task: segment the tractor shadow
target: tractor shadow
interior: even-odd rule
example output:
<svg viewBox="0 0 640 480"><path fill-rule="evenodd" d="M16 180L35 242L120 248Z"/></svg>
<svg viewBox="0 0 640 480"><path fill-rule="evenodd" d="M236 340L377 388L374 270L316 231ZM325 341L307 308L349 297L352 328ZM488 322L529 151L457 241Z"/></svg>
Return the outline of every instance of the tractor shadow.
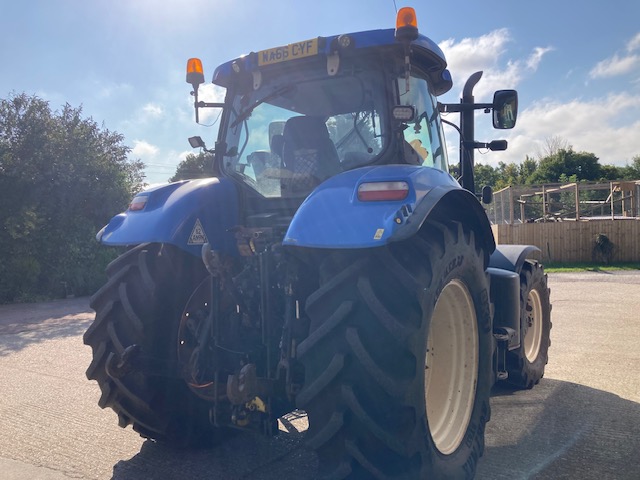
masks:
<svg viewBox="0 0 640 480"><path fill-rule="evenodd" d="M476 479L637 479L640 471L640 404L607 392L572 383L545 378L532 391L514 391L498 387L494 390L492 400L492 421L487 425L485 453L479 464ZM113 468L113 480L202 478L237 480L315 479L318 458L303 443L306 418L303 412L293 412L281 421L281 434L271 439L257 435L241 432L217 447L200 450L174 450L150 441L145 441L139 453L130 459L119 461Z"/></svg>
<svg viewBox="0 0 640 480"><path fill-rule="evenodd" d="M494 390L491 402L492 408L492 419L487 426L485 455L479 465L476 479L637 479L640 475L640 404L633 401L626 400L612 393L568 382L544 378L534 389L526 391L514 391L498 386Z"/></svg>
<svg viewBox="0 0 640 480"><path fill-rule="evenodd" d="M306 449L303 440L305 431L307 427L306 414L300 411L295 411L280 419L280 433L271 438L248 432L240 431L231 435L225 442L212 448L183 450L168 447L149 440L144 442L138 454L128 460L120 461L114 465L112 478L116 480L131 479L197 479L201 478L225 480L254 479L313 479L317 466L317 460L314 453Z"/></svg>

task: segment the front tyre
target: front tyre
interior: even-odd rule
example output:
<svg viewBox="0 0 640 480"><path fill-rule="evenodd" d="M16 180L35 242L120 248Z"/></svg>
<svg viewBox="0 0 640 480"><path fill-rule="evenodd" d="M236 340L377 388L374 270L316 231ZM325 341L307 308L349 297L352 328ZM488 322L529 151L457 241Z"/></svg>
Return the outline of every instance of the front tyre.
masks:
<svg viewBox="0 0 640 480"><path fill-rule="evenodd" d="M207 404L195 396L179 376L177 366L177 333L182 311L192 291L202 280L206 274L201 262L170 245L144 244L130 250L113 261L107 268L108 281L91 299L90 305L96 312L96 318L84 335L84 343L92 347L93 359L86 373L88 378L98 381L102 394L98 403L101 408L111 407L117 414L121 428L130 425L144 437L159 440L179 446L196 446L210 443L218 433L210 424ZM146 358L142 365L133 365L134 358Z"/></svg>
<svg viewBox="0 0 640 480"><path fill-rule="evenodd" d="M507 353L508 383L518 388L530 389L540 381L544 374L545 367L548 361L548 349L550 345L551 315L550 293L547 283L547 277L541 265L535 261L528 260L524 263L520 276L520 303L521 307L520 322L520 347Z"/></svg>
<svg viewBox="0 0 640 480"><path fill-rule="evenodd" d="M307 300L306 311L311 320L310 335L299 345L298 354L305 367L305 384L296 401L309 415L308 443L317 452L322 473L332 478L466 478L473 476L477 461L484 451L484 428L490 416L489 396L491 384L493 343L487 278L485 274L486 256L472 232L455 223L445 226L429 222L419 235L409 241L373 250L354 252L337 252L327 256L320 266L321 287Z"/></svg>

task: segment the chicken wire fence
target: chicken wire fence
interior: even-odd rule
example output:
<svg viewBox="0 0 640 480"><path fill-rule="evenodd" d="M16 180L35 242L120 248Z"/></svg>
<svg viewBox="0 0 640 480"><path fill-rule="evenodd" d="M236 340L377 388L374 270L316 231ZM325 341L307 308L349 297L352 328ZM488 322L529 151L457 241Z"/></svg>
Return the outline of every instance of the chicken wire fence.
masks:
<svg viewBox="0 0 640 480"><path fill-rule="evenodd" d="M599 183L591 182L580 183L510 186L493 193L493 202L486 207L490 221L494 224L508 224L571 221L590 219L624 219L640 217L640 180Z"/></svg>

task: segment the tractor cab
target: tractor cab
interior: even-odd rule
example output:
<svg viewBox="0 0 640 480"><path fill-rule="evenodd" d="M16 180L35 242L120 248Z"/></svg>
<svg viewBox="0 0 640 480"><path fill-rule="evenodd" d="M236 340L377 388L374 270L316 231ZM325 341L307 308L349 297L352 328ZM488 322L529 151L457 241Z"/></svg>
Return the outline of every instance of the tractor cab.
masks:
<svg viewBox="0 0 640 480"><path fill-rule="evenodd" d="M213 83L226 88L224 104L208 104L197 100L198 85L204 81L201 64L197 59L189 59L187 81L194 86L196 117L201 107L222 107L223 111L215 152L216 173L234 179L243 186L244 196L265 206L272 199L281 199L295 208L317 187L329 178L357 168L397 164L429 167L448 172L448 162L436 97L452 87L444 56L435 43L418 33L414 15L394 29L372 31L329 37L321 37L248 54L219 66L213 76Z"/></svg>

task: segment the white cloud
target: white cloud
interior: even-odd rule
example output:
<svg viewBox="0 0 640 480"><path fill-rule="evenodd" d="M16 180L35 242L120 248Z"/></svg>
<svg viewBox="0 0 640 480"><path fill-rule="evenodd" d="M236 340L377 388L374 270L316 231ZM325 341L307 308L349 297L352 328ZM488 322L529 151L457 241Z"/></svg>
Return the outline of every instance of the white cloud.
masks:
<svg viewBox="0 0 640 480"><path fill-rule="evenodd" d="M552 47L536 47L533 52L526 61L527 68L533 71L536 71L544 55L549 52L555 49Z"/></svg>
<svg viewBox="0 0 640 480"><path fill-rule="evenodd" d="M95 81L94 90L97 98L102 99L112 99L112 98L124 95L129 95L133 90L132 84L124 83L104 83L100 81Z"/></svg>
<svg viewBox="0 0 640 480"><path fill-rule="evenodd" d="M162 117L164 113L164 109L159 105L151 103L142 106L142 114L145 118L156 119Z"/></svg>
<svg viewBox="0 0 640 480"><path fill-rule="evenodd" d="M520 163L526 155L533 156L543 147L546 138L559 137L567 141L575 151L584 151L594 153L600 160L600 164L624 165L635 156L640 154L640 144L637 133L640 129L640 96L627 93L618 93L588 101L578 99L563 103L549 100L538 102L521 112L516 128L505 135L510 145L506 152L490 153L482 157L483 162L487 160L496 165L499 161Z"/></svg>
<svg viewBox="0 0 640 480"><path fill-rule="evenodd" d="M638 55L619 56L616 54L610 58L597 63L593 69L589 73L590 78L604 78L622 75L633 71L640 63L640 56Z"/></svg>
<svg viewBox="0 0 640 480"><path fill-rule="evenodd" d="M627 44L627 51L631 52L640 49L640 33L639 31Z"/></svg>
<svg viewBox="0 0 640 480"><path fill-rule="evenodd" d="M640 49L640 33L637 33L626 45L627 55L621 55L616 53L611 57L601 61L596 64L589 73L589 77L593 79L600 78L608 78L623 75L631 72L640 66L640 55L631 53Z"/></svg>
<svg viewBox="0 0 640 480"><path fill-rule="evenodd" d="M140 159L144 162L154 159L159 152L159 148L145 141L139 140L134 140L134 146L131 152L133 156Z"/></svg>
<svg viewBox="0 0 640 480"><path fill-rule="evenodd" d="M226 93L226 89L212 83L205 83L199 87L198 94L198 100L210 103L223 103ZM221 112L221 108L199 108L199 122L203 125L211 125L217 122L218 119ZM194 106L194 97L189 94L188 101L188 106L191 112L193 112Z"/></svg>
<svg viewBox="0 0 640 480"><path fill-rule="evenodd" d="M126 132L129 137L140 136L147 136L151 134L157 135L160 130L173 120L167 117L164 106L150 102L137 108L128 115L121 119L117 126L119 130ZM152 131L148 131L151 125ZM136 140L134 143L140 141Z"/></svg>
<svg viewBox="0 0 640 480"><path fill-rule="evenodd" d="M465 38L458 42L453 39L444 40L439 45L448 60L449 68L455 81L461 91L463 83L471 74L477 71L483 71L483 79L474 92L476 97L490 96L496 89L515 88L530 71L536 71L545 54L553 50L553 47L536 47L527 58L504 61L502 58L507 50L507 46L512 40L509 30L502 28L476 38Z"/></svg>
<svg viewBox="0 0 640 480"><path fill-rule="evenodd" d="M593 99L575 99L564 103L553 99L542 100L521 110L515 130L497 132L489 128L490 122L478 120L476 124L476 138L483 141L501 138L508 140L509 147L506 152L477 152L476 160L496 165L500 162L521 162L527 156L534 156L542 149L545 139L556 137L564 139L576 150L594 153L602 164L624 165L640 152L640 143L637 133L640 129L640 94L620 92ZM466 38L457 43L453 38L439 44L449 60L449 67L460 89L464 80L474 71L484 70L483 77L474 92L477 102L489 97L493 90L504 88L516 88L521 81L538 69L545 55L552 51L553 47L537 47L525 58L513 58L505 60L508 44L512 41L508 30L500 29L478 38ZM623 55L619 53L597 64L591 72L592 78L619 75L632 71L640 65L640 54L635 53L640 47L640 33L627 43L627 53ZM455 163L458 151L458 135L447 128L448 147L451 159Z"/></svg>
<svg viewBox="0 0 640 480"><path fill-rule="evenodd" d="M499 29L477 38L464 38L458 42L454 39L448 39L440 43L439 45L448 61L448 67L454 77L454 82L458 82L465 81L473 73L481 70L496 69L498 58L505 52L507 43L510 41L510 35L508 29Z"/></svg>
<svg viewBox="0 0 640 480"><path fill-rule="evenodd" d="M505 52L507 44L511 39L508 29L505 28L496 30L477 38L465 38L458 42L451 38L443 41L439 44L450 64L467 67L472 70L495 64L498 56Z"/></svg>

